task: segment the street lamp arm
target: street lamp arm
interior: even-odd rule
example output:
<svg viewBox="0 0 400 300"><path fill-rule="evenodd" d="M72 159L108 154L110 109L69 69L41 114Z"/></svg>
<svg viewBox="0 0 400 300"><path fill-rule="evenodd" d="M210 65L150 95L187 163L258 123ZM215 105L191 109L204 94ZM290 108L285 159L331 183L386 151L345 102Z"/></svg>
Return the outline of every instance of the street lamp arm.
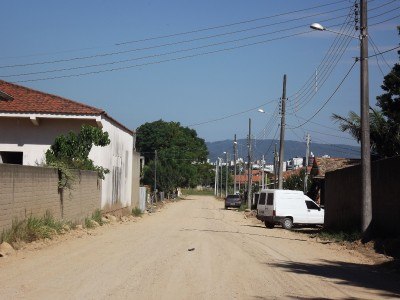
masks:
<svg viewBox="0 0 400 300"><path fill-rule="evenodd" d="M350 37L354 39L360 39L360 38L355 36L340 32L329 29L325 27L318 23L312 23L310 26L310 28L315 30L322 31L326 31L340 35L342 35Z"/></svg>

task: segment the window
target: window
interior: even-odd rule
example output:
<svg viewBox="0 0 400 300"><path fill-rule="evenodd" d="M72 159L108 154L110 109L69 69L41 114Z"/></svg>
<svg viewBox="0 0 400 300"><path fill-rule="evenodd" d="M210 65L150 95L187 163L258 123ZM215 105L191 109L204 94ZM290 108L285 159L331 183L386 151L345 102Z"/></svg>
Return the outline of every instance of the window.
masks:
<svg viewBox="0 0 400 300"><path fill-rule="evenodd" d="M272 193L268 193L267 201L267 205L273 205L274 203L274 194Z"/></svg>
<svg viewBox="0 0 400 300"><path fill-rule="evenodd" d="M266 193L261 193L259 197L259 201L258 204L263 205L265 205Z"/></svg>
<svg viewBox="0 0 400 300"><path fill-rule="evenodd" d="M23 163L23 152L16 152L0 151L0 163L9 164L15 164L22 165Z"/></svg>
<svg viewBox="0 0 400 300"><path fill-rule="evenodd" d="M320 210L318 209L320 209L319 206L312 201L307 201L307 200L305 201L308 209Z"/></svg>

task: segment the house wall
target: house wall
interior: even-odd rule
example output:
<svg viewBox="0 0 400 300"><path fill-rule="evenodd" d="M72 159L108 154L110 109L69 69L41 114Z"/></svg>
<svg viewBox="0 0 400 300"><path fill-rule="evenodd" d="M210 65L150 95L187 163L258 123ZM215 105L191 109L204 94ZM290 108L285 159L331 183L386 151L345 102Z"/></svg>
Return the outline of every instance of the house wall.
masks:
<svg viewBox="0 0 400 300"><path fill-rule="evenodd" d="M101 181L99 181L95 172L87 171L75 171L76 179L72 190L66 190L60 194L58 188L58 170L51 168L2 164L0 164L0 232L10 227L14 218L21 220L31 216L42 217L48 210L56 219L61 219L79 222L86 217L91 215L95 210L100 208L101 186Z"/></svg>
<svg viewBox="0 0 400 300"><path fill-rule="evenodd" d="M71 131L78 132L80 129L82 124L97 126L94 120L58 119L39 119L39 126L35 126L28 118L14 118L0 117L0 151L23 152L23 165L38 165L45 161L45 153L53 143L56 137L61 134L65 134Z"/></svg>
<svg viewBox="0 0 400 300"><path fill-rule="evenodd" d="M331 229L347 230L348 229L360 228L361 220L361 167L358 165L326 173L325 188L325 227ZM375 231L381 235L400 235L400 224L398 221L400 214L400 192L399 183L400 157L392 158L373 162L371 170L371 180L373 220L373 227Z"/></svg>
<svg viewBox="0 0 400 300"><path fill-rule="evenodd" d="M132 167L133 137L131 133L125 130L106 117L89 116L85 120L83 115L78 119L66 116L60 116L60 118L38 118L39 126L34 125L29 118L5 117L0 117L0 151L23 152L23 165L37 165L43 163L45 159L45 152L53 143L56 137L61 134L65 134L71 131L78 132L83 124L98 126L96 122L100 120L104 131L108 131L111 142L109 146L103 147L93 147L89 156L94 162L94 163L110 170L110 173L106 174L102 186L101 209L109 209L130 206L132 199Z"/></svg>
<svg viewBox="0 0 400 300"><path fill-rule="evenodd" d="M132 184L132 166L133 144L133 138L132 134L116 126L108 119L102 118L103 131L108 132L111 143L105 147L100 147L94 146L91 151L89 157L97 164L109 169L110 173L106 174L103 184L102 199L101 205L103 209L113 209L115 208L131 206Z"/></svg>
<svg viewBox="0 0 400 300"><path fill-rule="evenodd" d="M132 197L131 206L134 207L140 207L140 157L140 153L134 151L133 153L132 160Z"/></svg>

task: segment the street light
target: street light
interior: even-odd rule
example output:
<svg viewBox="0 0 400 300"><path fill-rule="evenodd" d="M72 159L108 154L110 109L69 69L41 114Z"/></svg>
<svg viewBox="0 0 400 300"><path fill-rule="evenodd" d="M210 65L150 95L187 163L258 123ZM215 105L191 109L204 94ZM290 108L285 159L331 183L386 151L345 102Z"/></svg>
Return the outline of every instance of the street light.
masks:
<svg viewBox="0 0 400 300"><path fill-rule="evenodd" d="M361 229L363 234L364 241L368 239L370 235L372 216L371 174L370 140L369 106L369 90L368 67L368 44L367 7L367 0L360 0L360 34L359 38L360 42L360 110L361 136L361 201L362 205L361 209L362 213ZM313 23L310 27L317 30L328 30L318 23Z"/></svg>
<svg viewBox="0 0 400 300"><path fill-rule="evenodd" d="M344 33L332 30L325 27L318 23L312 23L310 26L310 28L318 31L326 31L340 35L342 35L350 37L356 39L361 39L358 37L354 36Z"/></svg>

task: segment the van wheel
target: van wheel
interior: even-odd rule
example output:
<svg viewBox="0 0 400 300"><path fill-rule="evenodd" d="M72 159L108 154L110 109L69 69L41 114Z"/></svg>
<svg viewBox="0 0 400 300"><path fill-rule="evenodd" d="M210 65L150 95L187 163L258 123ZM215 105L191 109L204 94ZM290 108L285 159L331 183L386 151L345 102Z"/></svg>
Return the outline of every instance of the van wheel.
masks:
<svg viewBox="0 0 400 300"><path fill-rule="evenodd" d="M269 222L265 221L265 224L266 228L271 229L273 229L275 225L274 223Z"/></svg>
<svg viewBox="0 0 400 300"><path fill-rule="evenodd" d="M282 222L282 226L283 228L288 230L292 229L293 225L293 223L292 219L288 218L285 218Z"/></svg>

